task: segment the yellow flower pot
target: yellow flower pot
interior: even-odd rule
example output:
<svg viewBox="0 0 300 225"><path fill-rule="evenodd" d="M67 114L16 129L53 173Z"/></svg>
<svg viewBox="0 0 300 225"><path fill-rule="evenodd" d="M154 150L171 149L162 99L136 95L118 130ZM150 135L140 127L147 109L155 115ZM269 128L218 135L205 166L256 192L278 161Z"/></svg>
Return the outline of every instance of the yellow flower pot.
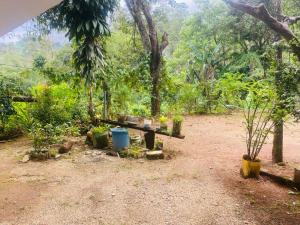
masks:
<svg viewBox="0 0 300 225"><path fill-rule="evenodd" d="M242 160L242 167L241 171L242 175L244 178L253 177L258 178L260 173L261 164L260 160L252 161L245 155Z"/></svg>
<svg viewBox="0 0 300 225"><path fill-rule="evenodd" d="M250 175L255 176L253 177L258 178L260 173L261 164L260 160L259 160L252 162L251 160L250 165Z"/></svg>

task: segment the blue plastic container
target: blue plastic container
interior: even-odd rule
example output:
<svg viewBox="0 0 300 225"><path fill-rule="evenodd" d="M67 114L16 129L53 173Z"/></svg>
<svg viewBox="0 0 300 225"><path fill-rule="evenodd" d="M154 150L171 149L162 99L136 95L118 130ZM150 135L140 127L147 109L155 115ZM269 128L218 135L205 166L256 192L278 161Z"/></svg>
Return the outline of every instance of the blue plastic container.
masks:
<svg viewBox="0 0 300 225"><path fill-rule="evenodd" d="M112 130L111 128L112 134L112 139L113 149L117 151L120 151L125 148L129 146L129 139L128 130L124 128L113 128Z"/></svg>

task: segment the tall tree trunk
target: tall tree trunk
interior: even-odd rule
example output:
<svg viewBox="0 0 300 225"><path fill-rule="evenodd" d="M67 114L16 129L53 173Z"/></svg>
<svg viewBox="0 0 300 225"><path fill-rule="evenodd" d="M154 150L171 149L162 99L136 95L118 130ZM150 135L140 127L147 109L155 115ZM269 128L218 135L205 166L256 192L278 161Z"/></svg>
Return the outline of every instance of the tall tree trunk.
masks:
<svg viewBox="0 0 300 225"><path fill-rule="evenodd" d="M151 71L150 69L152 80L152 84L151 103L151 114L152 116L156 116L160 114L160 93L159 91L161 66L160 59L159 61L155 60L150 60L154 62L151 63Z"/></svg>
<svg viewBox="0 0 300 225"><path fill-rule="evenodd" d="M283 161L283 123L284 125L283 120L279 120L281 121L276 121L276 124L274 129L273 144L272 155L272 159L273 163L278 163Z"/></svg>
<svg viewBox="0 0 300 225"><path fill-rule="evenodd" d="M151 57L150 64L150 74L152 79L151 102L151 112L152 116L156 116L160 114L160 91L159 93L161 75L162 59L162 53L169 43L168 40L168 33L163 33L161 42L159 42L157 28L156 30L156 25L152 17L149 2L142 0L125 0L128 8L137 26L143 43L144 49L146 53L150 53Z"/></svg>
<svg viewBox="0 0 300 225"><path fill-rule="evenodd" d="M275 123L273 140L272 159L273 163L278 163L283 161L283 124L284 126L283 118L280 118L276 120L278 121L274 121ZM277 72L275 78L275 84L278 96L281 97L282 95L279 90L281 89L280 85L281 85L280 81L281 73L281 68L283 60L283 53L282 49L279 45L276 50L276 66ZM273 0L273 4L275 11L276 15L281 15L282 13L281 0ZM280 41L282 39L280 35L276 33L275 38L274 38L276 42ZM277 107L279 110L283 107L279 102ZM277 19L280 21L278 17Z"/></svg>

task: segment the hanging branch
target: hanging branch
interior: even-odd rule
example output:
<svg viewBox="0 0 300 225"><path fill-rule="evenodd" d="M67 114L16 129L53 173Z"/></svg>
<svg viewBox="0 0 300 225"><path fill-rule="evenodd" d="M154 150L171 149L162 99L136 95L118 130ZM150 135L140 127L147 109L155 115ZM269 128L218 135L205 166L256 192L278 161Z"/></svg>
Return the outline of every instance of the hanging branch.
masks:
<svg viewBox="0 0 300 225"><path fill-rule="evenodd" d="M233 8L234 8L252 16L260 20L266 24L269 28L273 30L280 35L286 40L287 40L293 52L298 58L299 62L300 60L300 43L298 38L288 26L297 22L300 21L300 16L294 17L285 17L286 19L282 22L278 20L271 15L263 3L256 6L254 6L244 3L238 1L230 0L223 0L227 3Z"/></svg>

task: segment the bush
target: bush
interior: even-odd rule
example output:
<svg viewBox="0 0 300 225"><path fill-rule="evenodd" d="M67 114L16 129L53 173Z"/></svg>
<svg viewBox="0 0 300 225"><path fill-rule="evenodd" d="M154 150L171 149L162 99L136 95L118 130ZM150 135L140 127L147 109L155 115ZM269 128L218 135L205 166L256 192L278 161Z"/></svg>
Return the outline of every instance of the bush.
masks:
<svg viewBox="0 0 300 225"><path fill-rule="evenodd" d="M37 123L35 124L34 124L31 130L31 135L33 139L33 146L36 151L39 151L43 149L47 148L51 145L56 143L60 141L61 135L61 130L57 127L52 126L54 125L48 124L44 126L38 123Z"/></svg>
<svg viewBox="0 0 300 225"><path fill-rule="evenodd" d="M52 86L42 85L37 86L34 90L34 94L37 99L37 103L31 105L31 113L34 119L41 124L46 125L46 124L61 125L65 123L73 121L75 119L82 118L83 114L77 106L77 97L75 92L69 87L64 83Z"/></svg>
<svg viewBox="0 0 300 225"><path fill-rule="evenodd" d="M244 102L244 122L246 129L247 158L253 161L255 161L259 154L265 142L272 130L275 124L275 120L277 116L275 110L277 98L273 88L269 86L266 82L256 82L248 86L248 93L247 97Z"/></svg>
<svg viewBox="0 0 300 225"><path fill-rule="evenodd" d="M101 127L103 126L99 127L96 127L92 129L92 131L93 133L102 134L108 131L108 128L106 127Z"/></svg>

